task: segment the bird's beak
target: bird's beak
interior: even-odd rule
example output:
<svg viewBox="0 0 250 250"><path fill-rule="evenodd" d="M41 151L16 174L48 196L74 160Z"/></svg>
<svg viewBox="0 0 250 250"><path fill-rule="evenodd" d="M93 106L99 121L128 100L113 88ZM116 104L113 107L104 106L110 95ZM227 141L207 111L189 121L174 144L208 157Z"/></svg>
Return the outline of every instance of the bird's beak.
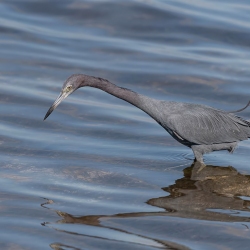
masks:
<svg viewBox="0 0 250 250"><path fill-rule="evenodd" d="M55 101L49 109L44 118L44 120L48 117L59 104L69 95L69 93L63 92L61 92Z"/></svg>

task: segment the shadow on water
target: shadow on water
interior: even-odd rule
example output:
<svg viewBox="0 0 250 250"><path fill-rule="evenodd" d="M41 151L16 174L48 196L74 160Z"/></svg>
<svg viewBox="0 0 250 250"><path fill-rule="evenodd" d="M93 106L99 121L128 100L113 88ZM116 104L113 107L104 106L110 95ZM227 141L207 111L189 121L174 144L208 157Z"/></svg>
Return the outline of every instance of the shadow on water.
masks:
<svg viewBox="0 0 250 250"><path fill-rule="evenodd" d="M46 222L41 225L47 226L57 231L75 235L93 237L117 241L125 241L129 242L128 238L132 236L131 242L139 244L153 246L154 248L173 249L191 249L185 246L175 243L169 239L165 240L149 237L141 230L138 234L126 229L119 223L119 219L133 219L145 217L155 217L159 216L162 220L167 217L173 217L215 222L239 222L249 232L249 226L247 225L250 220L249 214L250 198L250 175L240 174L234 167L223 167L207 165L205 168L201 169L199 165L195 163L183 170L183 177L176 180L174 184L167 187L161 188L169 194L164 197L153 198L148 200L147 204L164 209L164 211L154 212L145 212L125 213L110 215L95 215L75 216L68 213L52 209L48 207L54 201L48 200L40 206L56 212L61 219L56 222ZM66 248L73 249L79 249L72 246L66 245L59 243L52 243L50 247L57 250ZM89 226L92 228L84 231L79 228L82 226ZM99 231L99 229L110 231L105 233ZM72 225L73 227L65 227L65 225ZM147 231L146 226L143 230ZM81 226L75 227L75 225Z"/></svg>

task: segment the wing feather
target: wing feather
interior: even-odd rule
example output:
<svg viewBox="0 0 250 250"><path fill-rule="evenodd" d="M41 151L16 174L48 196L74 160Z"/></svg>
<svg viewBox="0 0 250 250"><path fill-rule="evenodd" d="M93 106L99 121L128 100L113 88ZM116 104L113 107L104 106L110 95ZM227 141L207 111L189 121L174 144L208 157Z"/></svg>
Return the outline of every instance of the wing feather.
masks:
<svg viewBox="0 0 250 250"><path fill-rule="evenodd" d="M226 143L239 141L248 139L250 136L250 123L239 117L234 115L234 114L219 110L203 105L192 104L186 103L178 103L178 105L175 104L172 109L168 105L167 112L164 112L163 127L168 128L176 132L180 136L186 140L192 143L199 144L206 144L208 145L218 143Z"/></svg>

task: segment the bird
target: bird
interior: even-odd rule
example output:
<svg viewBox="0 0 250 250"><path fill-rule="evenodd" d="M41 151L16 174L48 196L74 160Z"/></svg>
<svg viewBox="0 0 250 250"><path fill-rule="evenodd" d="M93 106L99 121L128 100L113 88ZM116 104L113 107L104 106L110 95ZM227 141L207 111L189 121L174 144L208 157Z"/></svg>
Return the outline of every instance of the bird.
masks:
<svg viewBox="0 0 250 250"><path fill-rule="evenodd" d="M103 78L81 74L73 74L65 81L59 95L46 114L44 120L48 117L63 100L79 88L84 87L91 87L99 89L106 92L131 104L145 112L151 117L171 135L176 140L180 143L192 149L195 158L194 161L199 163L205 165L203 155L215 151L226 150L232 154L239 141L247 140L250 136L250 122L234 114L243 110L249 106L250 102L242 109L235 111L225 111L208 106L207 105L181 102L158 100L135 92L129 89L118 86Z"/></svg>

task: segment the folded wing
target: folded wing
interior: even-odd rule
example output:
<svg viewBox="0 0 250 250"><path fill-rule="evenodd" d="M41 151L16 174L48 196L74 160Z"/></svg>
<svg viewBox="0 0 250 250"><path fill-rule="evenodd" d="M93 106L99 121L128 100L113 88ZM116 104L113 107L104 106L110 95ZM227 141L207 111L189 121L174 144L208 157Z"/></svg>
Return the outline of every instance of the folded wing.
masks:
<svg viewBox="0 0 250 250"><path fill-rule="evenodd" d="M174 112L170 112L168 109L168 116L166 113L164 120L164 127L168 127L175 132L181 137L190 142L196 144L204 144L208 145L218 143L227 143L239 141L248 139L250 136L250 123L239 117L231 113L229 113L219 110L214 109L210 107L202 105L190 104L181 104L181 106L175 108Z"/></svg>

